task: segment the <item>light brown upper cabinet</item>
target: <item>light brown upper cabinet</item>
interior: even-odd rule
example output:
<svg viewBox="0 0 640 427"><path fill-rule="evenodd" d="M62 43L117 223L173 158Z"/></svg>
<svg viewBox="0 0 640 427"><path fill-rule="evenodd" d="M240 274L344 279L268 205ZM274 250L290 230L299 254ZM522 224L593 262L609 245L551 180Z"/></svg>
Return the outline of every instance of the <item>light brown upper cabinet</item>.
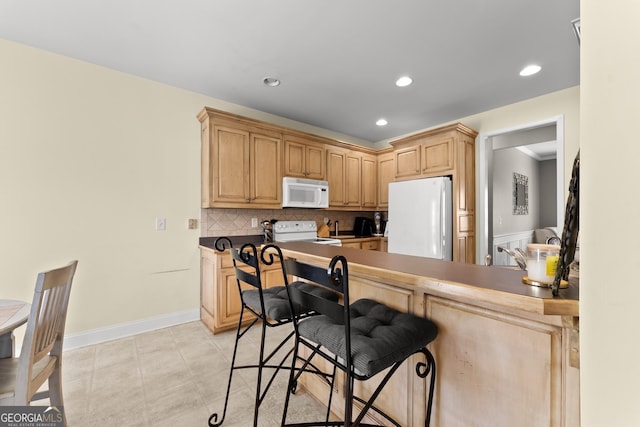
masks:
<svg viewBox="0 0 640 427"><path fill-rule="evenodd" d="M454 141L452 137L445 136L440 138L426 137L411 138L410 146L404 146L395 150L396 169L395 178L407 178L429 176L437 176L446 175L454 169Z"/></svg>
<svg viewBox="0 0 640 427"><path fill-rule="evenodd" d="M284 176L289 176L320 180L325 180L325 161L326 157L324 144L307 140L299 137L284 134Z"/></svg>
<svg viewBox="0 0 640 427"><path fill-rule="evenodd" d="M388 210L389 194L389 183L394 181L395 175L395 157L393 152L386 152L380 154L377 156L378 168L377 186L378 202L378 208L381 210Z"/></svg>
<svg viewBox="0 0 640 427"><path fill-rule="evenodd" d="M264 128L206 109L199 116L201 123L202 137L202 207L215 207L226 208L241 207L264 208L280 208L282 201L282 134L276 129Z"/></svg>
<svg viewBox="0 0 640 427"><path fill-rule="evenodd" d="M327 150L327 179L329 183L329 206L335 208L360 208L361 204L361 185L362 179L361 164L362 154L356 151L338 148L339 147L329 147Z"/></svg>
<svg viewBox="0 0 640 427"><path fill-rule="evenodd" d="M362 154L361 163L361 167L362 171L361 175L362 179L361 204L362 208L377 208L378 204L378 179L377 174L378 166L377 155Z"/></svg>

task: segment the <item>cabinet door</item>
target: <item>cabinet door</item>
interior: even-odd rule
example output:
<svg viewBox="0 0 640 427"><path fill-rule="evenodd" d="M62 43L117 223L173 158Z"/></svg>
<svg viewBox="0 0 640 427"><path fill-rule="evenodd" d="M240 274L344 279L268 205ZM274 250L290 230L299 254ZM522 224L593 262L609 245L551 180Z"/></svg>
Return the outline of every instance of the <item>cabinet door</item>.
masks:
<svg viewBox="0 0 640 427"><path fill-rule="evenodd" d="M305 150L306 158L306 177L311 179L325 180L325 147L318 145L307 145Z"/></svg>
<svg viewBox="0 0 640 427"><path fill-rule="evenodd" d="M249 132L243 130L220 126L215 126L212 140L211 161L214 165L211 185L213 186L213 202L248 203L250 199L250 183L249 179L250 165L250 141Z"/></svg>
<svg viewBox="0 0 640 427"><path fill-rule="evenodd" d="M362 154L354 151L336 149L332 148L327 151L327 174L329 185L329 202L330 206L341 207L361 207L361 186L362 180L361 173L361 162Z"/></svg>
<svg viewBox="0 0 640 427"><path fill-rule="evenodd" d="M284 176L302 177L306 177L306 145L289 139L285 139L284 148L284 156L285 160L284 167Z"/></svg>
<svg viewBox="0 0 640 427"><path fill-rule="evenodd" d="M238 326L237 325L242 306L238 290L234 268L222 268L219 272L217 299L215 320L216 332L231 329ZM243 284L243 289L247 288L251 288L249 285Z"/></svg>
<svg viewBox="0 0 640 427"><path fill-rule="evenodd" d="M377 185L378 195L378 208L388 208L389 196L389 183L393 182L395 174L395 159L393 153L389 153L387 154L383 154L378 157L378 181Z"/></svg>
<svg viewBox="0 0 640 427"><path fill-rule="evenodd" d="M201 250L200 279L200 318L212 331L215 327L215 315L216 311L215 306L216 297L215 294L216 286L215 282L216 278L216 256L207 250Z"/></svg>
<svg viewBox="0 0 640 427"><path fill-rule="evenodd" d="M395 177L399 178L406 177L419 176L421 172L421 167L420 156L421 152L419 144L414 146L399 149L394 151L395 159Z"/></svg>
<svg viewBox="0 0 640 427"><path fill-rule="evenodd" d="M277 286L284 286L283 272L282 271L281 264L278 262L267 268L263 265L263 275L262 280L264 288L269 288Z"/></svg>
<svg viewBox="0 0 640 427"><path fill-rule="evenodd" d="M345 206L357 207L361 207L361 190L362 176L361 161L362 157L361 153L349 151L346 156L345 173L346 180L345 185Z"/></svg>
<svg viewBox="0 0 640 427"><path fill-rule="evenodd" d="M376 156L371 156L363 153L362 158L362 192L361 194L363 207L375 208L378 204L377 199L377 187L378 189L377 179L378 165Z"/></svg>
<svg viewBox="0 0 640 427"><path fill-rule="evenodd" d="M454 156L453 151L454 145L454 141L452 137L446 138L427 143L421 145L422 155L422 173L426 174L441 173L454 169Z"/></svg>
<svg viewBox="0 0 640 427"><path fill-rule="evenodd" d="M284 168L284 175L287 176L301 177L310 179L325 180L325 164L326 158L324 145L290 136L285 136L284 151L284 157L285 161Z"/></svg>
<svg viewBox="0 0 640 427"><path fill-rule="evenodd" d="M345 174L346 152L342 150L330 149L327 152L327 175L329 186L329 202L330 206L343 207L345 203Z"/></svg>
<svg viewBox="0 0 640 427"><path fill-rule="evenodd" d="M281 138L251 133L251 203L281 205L282 201L281 147Z"/></svg>

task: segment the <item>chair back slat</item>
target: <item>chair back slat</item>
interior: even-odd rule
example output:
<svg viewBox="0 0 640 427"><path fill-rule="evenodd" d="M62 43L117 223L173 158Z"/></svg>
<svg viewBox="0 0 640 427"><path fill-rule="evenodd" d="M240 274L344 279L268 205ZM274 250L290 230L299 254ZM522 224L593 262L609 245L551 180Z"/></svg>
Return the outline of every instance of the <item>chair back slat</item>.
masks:
<svg viewBox="0 0 640 427"><path fill-rule="evenodd" d="M344 306L340 303L323 298L305 291L297 287L289 287L289 295L293 303L298 304L309 309L311 311L325 315L329 317L338 324L344 324Z"/></svg>
<svg viewBox="0 0 640 427"><path fill-rule="evenodd" d="M41 385L38 381L43 381L47 378L32 378L32 368L34 364L48 356L59 357L62 353L62 348L67 311L71 287L77 266L77 261L73 261L64 267L40 273L37 278L31 310L21 352L16 381L16 401L29 401L32 395Z"/></svg>
<svg viewBox="0 0 640 427"><path fill-rule="evenodd" d="M65 309L65 286L59 286L57 287L50 287L42 290L42 301L38 318L38 324L37 333L34 342L34 362L39 361L51 351L61 330L60 327L62 320L62 316Z"/></svg>
<svg viewBox="0 0 640 427"><path fill-rule="evenodd" d="M248 284L258 289L261 287L261 283L260 276L253 272L248 272L236 267L235 272L236 277L238 280Z"/></svg>
<svg viewBox="0 0 640 427"><path fill-rule="evenodd" d="M328 273L328 269L300 262L294 259L284 259L285 268L288 274L309 280L310 281L323 286L335 292L343 293L344 291L343 287L337 284Z"/></svg>
<svg viewBox="0 0 640 427"><path fill-rule="evenodd" d="M331 301L324 298L320 298L303 290L289 286L288 289L290 298L294 302L302 305L315 312L328 316L335 322L339 324L349 324L349 305L348 282L347 263L345 258L341 256L336 256L331 261L328 268L324 268L290 259L284 260L284 267L287 275L295 276L298 280L301 279L326 288L338 293L342 295L342 303L338 301Z"/></svg>

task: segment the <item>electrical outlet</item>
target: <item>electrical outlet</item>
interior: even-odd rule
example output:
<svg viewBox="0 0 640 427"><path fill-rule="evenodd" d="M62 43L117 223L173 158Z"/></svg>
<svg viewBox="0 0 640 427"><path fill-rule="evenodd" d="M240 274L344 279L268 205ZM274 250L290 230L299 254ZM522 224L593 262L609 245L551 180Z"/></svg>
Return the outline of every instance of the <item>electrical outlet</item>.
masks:
<svg viewBox="0 0 640 427"><path fill-rule="evenodd" d="M166 218L162 218L158 217L156 219L156 231L162 231L166 230Z"/></svg>
<svg viewBox="0 0 640 427"><path fill-rule="evenodd" d="M256 218L251 218L251 227L253 228L257 228L258 226L258 219Z"/></svg>
<svg viewBox="0 0 640 427"><path fill-rule="evenodd" d="M197 229L198 227L198 220L196 219L188 219L188 229Z"/></svg>

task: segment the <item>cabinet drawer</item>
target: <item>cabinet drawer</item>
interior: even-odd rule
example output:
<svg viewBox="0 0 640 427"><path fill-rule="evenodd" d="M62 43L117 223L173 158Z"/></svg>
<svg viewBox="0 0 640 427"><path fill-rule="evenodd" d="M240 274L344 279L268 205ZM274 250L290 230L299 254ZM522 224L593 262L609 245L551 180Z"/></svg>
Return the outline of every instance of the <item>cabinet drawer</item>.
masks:
<svg viewBox="0 0 640 427"><path fill-rule="evenodd" d="M342 243L342 247L353 248L361 249L361 245L360 242L347 242L343 241Z"/></svg>
<svg viewBox="0 0 640 427"><path fill-rule="evenodd" d="M366 242L362 242L361 245L361 249L368 250L378 250L379 244L379 242L377 241L368 241Z"/></svg>

